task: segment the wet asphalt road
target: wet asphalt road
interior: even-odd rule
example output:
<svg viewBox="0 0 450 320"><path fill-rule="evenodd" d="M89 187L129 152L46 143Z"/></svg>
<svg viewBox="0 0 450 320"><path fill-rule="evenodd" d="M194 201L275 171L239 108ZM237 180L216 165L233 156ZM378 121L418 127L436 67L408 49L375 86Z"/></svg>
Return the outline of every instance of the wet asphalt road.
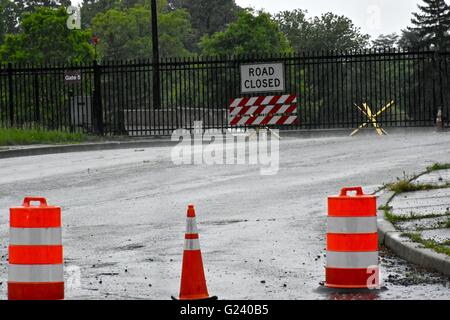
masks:
<svg viewBox="0 0 450 320"><path fill-rule="evenodd" d="M172 163L170 147L50 155L0 160L0 236L2 240L0 272L0 299L6 298L8 227L8 208L20 204L25 195L47 196L49 203L63 207L64 239L67 285L66 296L70 299L167 299L178 293L187 203L194 203L196 207L205 269L210 293L222 299L450 299L450 282L448 278L419 269L385 251L380 254L383 290L350 294L327 290L320 285L324 279L326 216L327 195L336 194L342 186L363 185L366 192L372 192L385 183L422 170L433 162L450 162L450 134L425 133L384 137L326 138L305 140L289 138L280 142L280 168L277 175L261 176L259 166L243 165L225 166L189 165L178 166ZM78 284L77 269L81 276Z"/></svg>

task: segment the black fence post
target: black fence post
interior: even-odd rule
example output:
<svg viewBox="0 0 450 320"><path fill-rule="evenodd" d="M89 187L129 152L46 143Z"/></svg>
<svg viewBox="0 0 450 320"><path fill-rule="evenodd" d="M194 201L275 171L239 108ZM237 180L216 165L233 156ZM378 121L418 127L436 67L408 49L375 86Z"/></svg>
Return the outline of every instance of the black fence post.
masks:
<svg viewBox="0 0 450 320"><path fill-rule="evenodd" d="M157 5L156 0L152 0L151 5L152 36L153 64L152 66L153 70L153 109L161 109L161 93L160 72L159 49L159 42L157 14Z"/></svg>
<svg viewBox="0 0 450 320"><path fill-rule="evenodd" d="M34 121L39 123L41 119L40 114L40 107L39 88L39 84L38 73L35 73L34 76L34 80L33 84L34 90L35 110L34 115Z"/></svg>
<svg viewBox="0 0 450 320"><path fill-rule="evenodd" d="M433 51L430 55L431 63L431 89L430 87L431 93L431 107L428 108L432 110L427 110L427 112L434 118L432 118L434 123L435 119L436 103L435 95L436 97L436 59L435 54Z"/></svg>
<svg viewBox="0 0 450 320"><path fill-rule="evenodd" d="M93 120L94 130L96 134L102 135L104 134L103 115L102 101L101 86L101 68L96 59L93 63L94 79L94 85L93 108Z"/></svg>
<svg viewBox="0 0 450 320"><path fill-rule="evenodd" d="M448 126L449 120L449 110L450 94L449 90L446 89L449 88L449 72L448 63L449 53L447 52L443 52L442 56L443 64L443 76L444 80L442 84L443 88L442 91L444 92L443 103L443 116L444 126Z"/></svg>
<svg viewBox="0 0 450 320"><path fill-rule="evenodd" d="M13 127L14 127L14 113L13 84L13 73L12 64L10 63L8 63L8 71L7 69L8 77L8 81L9 101L9 108L10 122L10 126Z"/></svg>
<svg viewBox="0 0 450 320"><path fill-rule="evenodd" d="M437 65L438 71L439 91L439 103L438 112L441 111L441 113L445 111L443 109L445 104L444 99L444 90L447 90L444 86L444 78L443 80L444 74L444 66L443 59L444 51L439 50L437 53Z"/></svg>

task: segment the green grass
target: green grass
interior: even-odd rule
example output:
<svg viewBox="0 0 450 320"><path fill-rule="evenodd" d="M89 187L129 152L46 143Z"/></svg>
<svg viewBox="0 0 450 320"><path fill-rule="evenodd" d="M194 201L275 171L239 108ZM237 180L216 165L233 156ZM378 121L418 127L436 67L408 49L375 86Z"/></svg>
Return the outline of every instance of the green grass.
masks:
<svg viewBox="0 0 450 320"><path fill-rule="evenodd" d="M450 244L449 240L444 243L437 243L436 241L428 239L428 240L423 239L419 234L413 233L408 233L403 235L408 237L413 241L419 243L425 247L433 250L436 252L445 254L449 256L450 256L450 248L446 246L450 245Z"/></svg>
<svg viewBox="0 0 450 320"><path fill-rule="evenodd" d="M394 224L399 222L406 221L404 217L400 216L393 215L391 211L385 210L385 218L390 222Z"/></svg>
<svg viewBox="0 0 450 320"><path fill-rule="evenodd" d="M450 169L450 163L446 163L444 164L440 163L436 163L431 166L427 167L427 171L430 172L442 170L446 170Z"/></svg>
<svg viewBox="0 0 450 320"><path fill-rule="evenodd" d="M401 222L413 220L413 218L412 217L400 216L394 215L392 212L392 207L391 207L387 205L379 208L384 211L385 218L390 222L393 224L395 224L399 222Z"/></svg>
<svg viewBox="0 0 450 320"><path fill-rule="evenodd" d="M71 133L56 131L51 131L39 129L26 129L4 128L0 128L0 146L26 145L37 144L59 144L66 143L70 144L75 143L79 143L85 141L87 137L81 133Z"/></svg>
<svg viewBox="0 0 450 320"><path fill-rule="evenodd" d="M406 192L420 191L437 189L447 187L447 185L443 186L438 186L430 184L426 184L414 183L411 180L407 179L399 179L397 182L389 184L388 185L389 190L390 190L398 194Z"/></svg>

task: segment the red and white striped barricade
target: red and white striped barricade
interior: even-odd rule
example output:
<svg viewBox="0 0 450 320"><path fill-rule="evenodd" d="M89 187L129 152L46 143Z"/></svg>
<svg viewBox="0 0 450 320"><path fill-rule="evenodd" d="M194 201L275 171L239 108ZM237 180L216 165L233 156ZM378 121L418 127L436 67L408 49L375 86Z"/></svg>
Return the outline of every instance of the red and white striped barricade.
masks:
<svg viewBox="0 0 450 320"><path fill-rule="evenodd" d="M253 126L262 127L290 125L300 124L297 111L297 99L295 95L278 95L276 96L266 96L252 97L232 99L229 108L229 127Z"/></svg>

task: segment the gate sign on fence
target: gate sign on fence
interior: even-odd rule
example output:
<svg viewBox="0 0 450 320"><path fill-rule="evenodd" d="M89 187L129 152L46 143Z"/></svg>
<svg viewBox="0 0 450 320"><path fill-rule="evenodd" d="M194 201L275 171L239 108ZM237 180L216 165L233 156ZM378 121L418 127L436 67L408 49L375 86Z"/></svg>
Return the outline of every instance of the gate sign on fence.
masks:
<svg viewBox="0 0 450 320"><path fill-rule="evenodd" d="M282 92L285 90L284 75L284 63L260 63L258 64L242 64L240 68L241 78L241 93L270 92Z"/></svg>
<svg viewBox="0 0 450 320"><path fill-rule="evenodd" d="M232 99L229 111L229 126L257 126L262 127L299 124L297 109L297 99L295 95L280 95L278 96L263 96L257 97Z"/></svg>
<svg viewBox="0 0 450 320"><path fill-rule="evenodd" d="M73 85L82 83L81 82L81 71L79 70L66 70L64 76L64 80L65 84Z"/></svg>

